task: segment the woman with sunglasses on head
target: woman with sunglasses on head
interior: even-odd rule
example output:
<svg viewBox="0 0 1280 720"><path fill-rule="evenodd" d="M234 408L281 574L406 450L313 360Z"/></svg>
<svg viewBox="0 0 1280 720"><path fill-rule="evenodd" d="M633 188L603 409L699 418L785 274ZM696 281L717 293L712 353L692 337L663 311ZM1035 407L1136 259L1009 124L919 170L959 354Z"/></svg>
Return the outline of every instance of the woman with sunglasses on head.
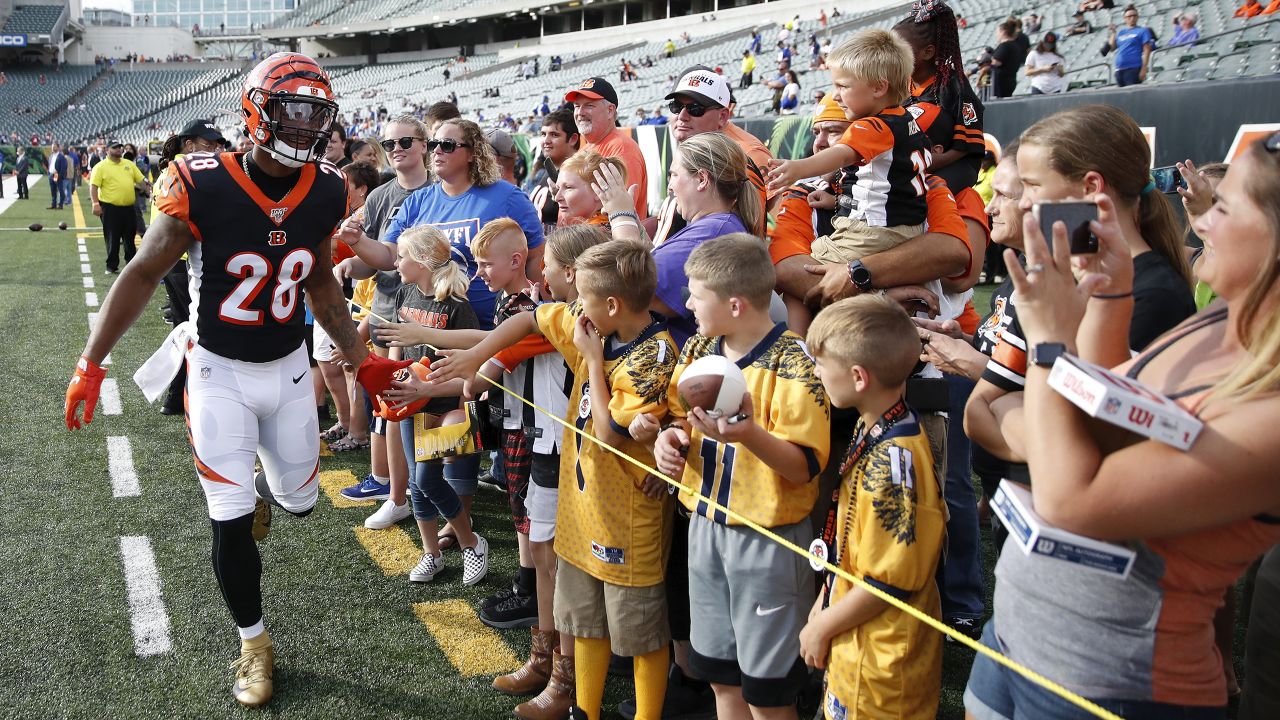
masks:
<svg viewBox="0 0 1280 720"><path fill-rule="evenodd" d="M385 233L392 215L413 192L427 186L432 181L427 166L426 140L428 131L420 120L410 115L400 115L384 124L381 143L390 147L389 158L396 175L393 180L382 184L368 194L362 210L351 216L360 223L361 233L380 240ZM364 523L370 529L384 529L410 516L412 512L408 499L408 468L397 424L375 417L371 431L371 454L386 458L384 462L374 461L375 468L385 468L384 475L371 474L361 482L342 490L343 496L355 500L386 500ZM387 358L389 347L371 331L381 323L380 319L393 315L396 295L403 281L394 269L378 269L363 260L361 256L381 244L373 241L356 242L353 246L349 235L339 236L358 257L345 259L335 267L335 273L342 277L362 278L376 277L376 288L368 320L375 354Z"/></svg>
<svg viewBox="0 0 1280 720"><path fill-rule="evenodd" d="M501 179L495 154L479 126L469 120L455 118L438 123L431 139L422 144L410 137L411 146L425 146L430 168L438 182L415 191L404 200L399 212L388 221L378 243L366 236L360 217L354 216L346 222L340 235L367 264L384 271L395 267L397 238L406 229L420 225L431 225L441 229L464 262L471 281L467 294L481 329L492 329L498 295L481 280L471 249L471 243L483 225L496 218L511 218L519 224L527 240L526 272L530 280L542 279L543 232L539 215L529 199L519 188ZM446 466L445 475L469 514L478 481L480 455L470 455ZM388 517L406 518L412 512L401 494L384 505ZM451 525L440 530L443 548L452 547L455 536ZM392 156L401 152L400 146L393 144ZM371 333L378 339L378 329Z"/></svg>
<svg viewBox="0 0 1280 720"><path fill-rule="evenodd" d="M1033 218L1024 221L1027 269L1008 259L1018 298L1018 311L1030 352L1022 423L1006 433L1025 446L1037 514L1062 529L1107 541L1126 543L1138 556L1128 579L1120 580L1069 563L1034 558L1017 551L1003 553L996 571L995 616L986 629L983 642L1125 717L1226 718L1227 691L1222 662L1214 648L1213 616L1226 591L1256 558L1280 541L1280 485L1274 481L1280 450L1270 430L1280 421L1280 211L1280 133L1250 146L1228 171L1209 210L1194 226L1207 248L1199 273L1221 298L1115 370L1165 394L1205 423L1188 451L1095 424L1047 384L1052 357L1062 352L1127 354L1136 272L1121 218L1127 209L1104 193L1094 194L1101 218L1091 226L1101 245L1097 255L1073 262L1084 278L1075 279L1064 227L1055 227L1051 252ZM980 656L974 664L964 702L971 717L1081 717L1080 711Z"/></svg>

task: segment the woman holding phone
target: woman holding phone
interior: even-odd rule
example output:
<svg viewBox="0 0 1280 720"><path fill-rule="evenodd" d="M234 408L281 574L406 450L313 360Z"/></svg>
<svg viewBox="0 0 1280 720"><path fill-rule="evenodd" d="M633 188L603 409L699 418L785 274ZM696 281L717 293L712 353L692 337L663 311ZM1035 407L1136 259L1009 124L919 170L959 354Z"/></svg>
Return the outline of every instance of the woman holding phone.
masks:
<svg viewBox="0 0 1280 720"><path fill-rule="evenodd" d="M996 571L995 614L984 631L984 643L1124 717L1226 718L1227 689L1221 660L1214 648L1213 616L1226 591L1254 560L1280 540L1280 483L1274 482L1280 449L1269 429L1280 423L1280 208L1280 133L1251 146L1228 170L1211 209L1194 227L1207 246L1200 275L1221 298L1129 360L1130 328L1140 272L1126 223L1131 210L1103 193L1095 194L1100 218L1090 226L1102 244L1096 256L1071 259L1062 226L1054 227L1054 251L1049 251L1037 222L1024 221L1027 269L1009 260L1030 355L1021 425L1006 425L1005 435L1025 448L1037 514L1063 530L1130 546L1138 555L1128 579L1115 579L1068 563L1003 552ZM1093 423L1047 383L1051 357L1065 350L1095 362L1124 355L1114 370L1164 393L1205 424L1188 451ZM982 656L974 662L964 700L969 718L1077 718L1082 711Z"/></svg>

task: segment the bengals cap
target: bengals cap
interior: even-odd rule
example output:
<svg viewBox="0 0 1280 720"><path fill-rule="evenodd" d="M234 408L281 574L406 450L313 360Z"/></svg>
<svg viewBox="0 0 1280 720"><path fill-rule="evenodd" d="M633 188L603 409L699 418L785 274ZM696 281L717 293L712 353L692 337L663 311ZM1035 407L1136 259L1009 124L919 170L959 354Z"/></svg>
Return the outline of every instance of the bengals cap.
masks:
<svg viewBox="0 0 1280 720"><path fill-rule="evenodd" d="M705 106L715 108L727 108L731 102L731 91L728 81L724 76L705 66L694 66L683 73L672 92L664 97L669 100L681 96L685 96Z"/></svg>
<svg viewBox="0 0 1280 720"><path fill-rule="evenodd" d="M616 106L618 105L618 96L612 85L602 77L592 77L583 81L578 88L570 91L565 96L565 101L571 103L580 98L595 99L602 99Z"/></svg>

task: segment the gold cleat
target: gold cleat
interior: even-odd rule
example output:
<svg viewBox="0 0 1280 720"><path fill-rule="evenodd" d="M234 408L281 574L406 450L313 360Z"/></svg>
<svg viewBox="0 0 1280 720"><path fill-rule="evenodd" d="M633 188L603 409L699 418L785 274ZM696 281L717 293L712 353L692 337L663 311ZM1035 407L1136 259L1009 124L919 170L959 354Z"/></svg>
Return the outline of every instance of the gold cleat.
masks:
<svg viewBox="0 0 1280 720"><path fill-rule="evenodd" d="M246 706L259 706L270 700L273 692L272 677L274 656L271 638L264 632L257 637L247 640L242 640L242 652L240 658L230 666L237 670L232 690L236 700Z"/></svg>
<svg viewBox="0 0 1280 720"><path fill-rule="evenodd" d="M272 510L270 504L265 500L261 498L256 498L252 529L252 535L255 541L260 542L264 540L268 534L270 530L272 515Z"/></svg>

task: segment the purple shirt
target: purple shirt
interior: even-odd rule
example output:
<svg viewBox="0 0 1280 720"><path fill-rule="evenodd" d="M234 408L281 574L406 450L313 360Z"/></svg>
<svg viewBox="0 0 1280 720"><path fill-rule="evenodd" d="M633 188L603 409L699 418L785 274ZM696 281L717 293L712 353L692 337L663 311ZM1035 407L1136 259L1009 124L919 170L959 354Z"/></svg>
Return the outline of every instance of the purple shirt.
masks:
<svg viewBox="0 0 1280 720"><path fill-rule="evenodd" d="M657 282L656 297L678 314L669 319L668 328L677 346L681 347L696 331L696 324L692 311L686 308L685 291L689 283L684 266L691 252L703 242L736 232L748 232L741 220L734 213L713 213L694 221L673 235L653 252L657 268Z"/></svg>

